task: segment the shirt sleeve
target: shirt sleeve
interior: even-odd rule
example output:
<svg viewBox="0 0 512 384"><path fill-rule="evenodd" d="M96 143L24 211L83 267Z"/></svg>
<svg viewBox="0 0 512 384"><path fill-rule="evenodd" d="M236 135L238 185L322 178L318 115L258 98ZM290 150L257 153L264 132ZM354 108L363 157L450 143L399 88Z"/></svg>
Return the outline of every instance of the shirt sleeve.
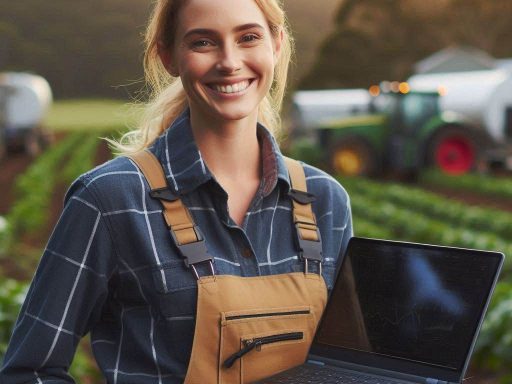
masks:
<svg viewBox="0 0 512 384"><path fill-rule="evenodd" d="M335 276L337 276L337 273L341 267L342 262L344 256L347 249L349 240L353 237L353 229L352 214L349 196L347 194L347 205L346 203L347 210L345 218L343 234L341 239L341 243L340 250L336 265L336 272Z"/></svg>
<svg viewBox="0 0 512 384"><path fill-rule="evenodd" d="M71 187L66 195L64 209L45 249L14 328L0 374L0 383L74 383L73 378L67 373L80 339L90 330L99 319L107 296L109 279L115 268L114 250L105 217L102 216L98 200L79 178Z"/></svg>

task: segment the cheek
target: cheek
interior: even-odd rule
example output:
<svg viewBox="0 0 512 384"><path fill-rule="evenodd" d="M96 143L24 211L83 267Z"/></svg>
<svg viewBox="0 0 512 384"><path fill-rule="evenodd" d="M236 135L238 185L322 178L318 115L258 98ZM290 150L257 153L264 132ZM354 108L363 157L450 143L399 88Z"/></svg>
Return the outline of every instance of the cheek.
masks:
<svg viewBox="0 0 512 384"><path fill-rule="evenodd" d="M180 72L182 79L187 78L189 82L190 80L197 80L208 73L212 67L212 63L210 58L206 55L198 55L191 53L193 54L184 55L180 61Z"/></svg>
<svg viewBox="0 0 512 384"><path fill-rule="evenodd" d="M272 82L274 74L274 64L273 57L268 55L262 55L252 62L256 70L264 80L265 84L269 87Z"/></svg>
<svg viewBox="0 0 512 384"><path fill-rule="evenodd" d="M267 48L261 49L253 51L247 56L245 61L253 70L266 75L271 72L273 72L274 64L273 51Z"/></svg>

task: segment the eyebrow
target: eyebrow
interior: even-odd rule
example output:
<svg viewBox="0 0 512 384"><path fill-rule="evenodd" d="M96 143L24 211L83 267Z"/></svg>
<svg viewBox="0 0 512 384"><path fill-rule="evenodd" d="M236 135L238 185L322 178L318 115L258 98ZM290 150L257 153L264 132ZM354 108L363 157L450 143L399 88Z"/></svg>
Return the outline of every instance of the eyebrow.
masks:
<svg viewBox="0 0 512 384"><path fill-rule="evenodd" d="M214 30L212 29L200 28L196 28L198 29L193 29L187 32L184 36L184 38L186 38L192 35L214 35L218 33ZM264 30L264 28L261 24L257 23L248 23L246 24L240 25L234 28L234 32L238 32L250 29L256 28Z"/></svg>

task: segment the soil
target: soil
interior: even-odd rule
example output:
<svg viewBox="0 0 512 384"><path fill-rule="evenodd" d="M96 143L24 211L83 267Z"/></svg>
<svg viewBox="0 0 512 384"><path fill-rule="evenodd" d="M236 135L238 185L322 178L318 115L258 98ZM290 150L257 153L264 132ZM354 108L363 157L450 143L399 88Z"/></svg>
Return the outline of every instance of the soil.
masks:
<svg viewBox="0 0 512 384"><path fill-rule="evenodd" d="M31 157L22 152L10 153L0 164L0 189L1 193L0 204L0 215L4 215L9 211L10 205L15 199L14 192L14 180L17 175L21 175L26 169L32 161Z"/></svg>
<svg viewBox="0 0 512 384"><path fill-rule="evenodd" d="M465 203L469 205L490 208L512 212L512 202L510 199L497 197L493 197L467 191L456 190L448 188L429 185L427 184L419 184L418 186L428 191Z"/></svg>
<svg viewBox="0 0 512 384"><path fill-rule="evenodd" d="M103 163L111 159L112 157L112 153L108 145L108 144L105 140L101 140L100 144L97 151L94 163L98 165Z"/></svg>
<svg viewBox="0 0 512 384"><path fill-rule="evenodd" d="M493 373L485 373L479 372L470 366L466 373L466 377L463 382L465 384L496 384L500 382L500 378L506 373L499 374Z"/></svg>

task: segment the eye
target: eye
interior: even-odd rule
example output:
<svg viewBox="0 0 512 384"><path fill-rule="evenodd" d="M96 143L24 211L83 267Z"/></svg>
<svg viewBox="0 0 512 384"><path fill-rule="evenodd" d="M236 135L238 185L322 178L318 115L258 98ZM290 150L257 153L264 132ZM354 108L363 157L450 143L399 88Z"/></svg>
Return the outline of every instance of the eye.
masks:
<svg viewBox="0 0 512 384"><path fill-rule="evenodd" d="M207 48L213 46L213 42L209 41L211 40L204 39L200 39L192 42L190 45L192 49L202 49Z"/></svg>
<svg viewBox="0 0 512 384"><path fill-rule="evenodd" d="M244 35L240 38L241 43L253 43L261 39L261 38L262 37L257 34L253 33L249 33Z"/></svg>

